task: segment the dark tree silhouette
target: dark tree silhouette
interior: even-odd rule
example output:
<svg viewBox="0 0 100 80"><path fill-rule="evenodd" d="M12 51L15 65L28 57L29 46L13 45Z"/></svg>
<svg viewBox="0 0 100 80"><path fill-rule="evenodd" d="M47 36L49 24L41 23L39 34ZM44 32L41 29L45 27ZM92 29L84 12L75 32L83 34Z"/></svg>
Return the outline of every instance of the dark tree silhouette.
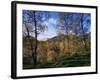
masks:
<svg viewBox="0 0 100 80"><path fill-rule="evenodd" d="M88 20L89 14L85 14L81 13L80 16L80 25L82 32L83 40L83 44L86 51L87 51L87 47L86 38L86 33L89 29L90 23L91 22L89 18Z"/></svg>
<svg viewBox="0 0 100 80"><path fill-rule="evenodd" d="M67 37L68 49L69 51L68 52L70 53L70 44L69 43L70 39L69 41L70 37L69 34L72 29L72 25L73 21L72 22L73 16L73 14L71 13L66 13L62 12L60 13L59 14L59 24L57 24L57 27L61 30L58 31L65 31L63 33L65 33ZM61 32L57 34L62 34ZM61 28L59 28L59 27L60 27Z"/></svg>
<svg viewBox="0 0 100 80"><path fill-rule="evenodd" d="M68 49L69 50L70 50L70 43L69 45L70 39L70 34L69 36L70 32L71 32L77 36L80 35L82 35L83 38L82 39L83 44L85 49L87 50L86 35L88 31L89 33L88 29L89 31L90 21L91 23L90 18L90 14L80 13L67 13L61 12L60 14L59 12L58 24L57 22L58 33L57 31L58 35L62 35L60 34L65 33L67 37ZM76 45L78 44L77 41L75 41ZM69 52L71 51L67 51Z"/></svg>
<svg viewBox="0 0 100 80"><path fill-rule="evenodd" d="M40 33L45 31L47 26L41 23L44 21L48 19L50 17L46 16L49 15L45 12L34 11L28 10L24 10L23 13L23 36L27 36L28 38L32 37L35 38L35 45L33 45L33 42L30 38L29 40L32 53L33 61L36 66L37 62L37 52L38 42L37 38ZM42 18L45 17L45 19ZM42 15L43 14L45 15Z"/></svg>

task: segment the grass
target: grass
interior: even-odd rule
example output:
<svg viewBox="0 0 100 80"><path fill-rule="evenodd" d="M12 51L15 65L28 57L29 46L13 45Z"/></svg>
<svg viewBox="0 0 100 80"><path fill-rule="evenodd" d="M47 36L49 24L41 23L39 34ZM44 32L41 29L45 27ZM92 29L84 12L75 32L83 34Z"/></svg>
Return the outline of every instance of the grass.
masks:
<svg viewBox="0 0 100 80"><path fill-rule="evenodd" d="M89 60L91 60L90 57L90 53L85 53L87 54L82 53L84 54L69 56L71 57L66 57L66 56L59 60L59 58L56 62L43 64L38 64L34 66L33 64L27 64L29 65L24 64L23 69L35 69L39 68L37 69L42 68L52 68L65 67L77 67L86 66L90 66L91 61Z"/></svg>

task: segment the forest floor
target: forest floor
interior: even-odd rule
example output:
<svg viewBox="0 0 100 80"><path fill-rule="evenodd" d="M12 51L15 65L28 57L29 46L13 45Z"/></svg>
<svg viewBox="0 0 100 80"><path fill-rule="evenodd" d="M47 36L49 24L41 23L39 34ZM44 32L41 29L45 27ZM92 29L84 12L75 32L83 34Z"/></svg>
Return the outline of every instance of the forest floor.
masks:
<svg viewBox="0 0 100 80"><path fill-rule="evenodd" d="M35 69L48 68L56 68L69 67L76 67L89 66L91 65L91 59L90 55L91 57L90 53L88 53L86 54L82 55L84 54L79 55L75 55L68 57L64 56L66 57L63 57L55 62L43 64L38 64L35 66L31 64L29 65L25 65L25 63L23 69Z"/></svg>

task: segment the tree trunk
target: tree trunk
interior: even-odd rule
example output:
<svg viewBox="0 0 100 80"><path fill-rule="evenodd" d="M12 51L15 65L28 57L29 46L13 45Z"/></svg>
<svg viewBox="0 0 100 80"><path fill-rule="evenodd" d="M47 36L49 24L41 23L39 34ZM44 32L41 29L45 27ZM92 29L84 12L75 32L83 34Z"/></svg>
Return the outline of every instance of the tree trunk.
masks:
<svg viewBox="0 0 100 80"><path fill-rule="evenodd" d="M26 24L25 22L25 26L27 33L28 38L30 36L28 26L27 28Z"/></svg>
<svg viewBox="0 0 100 80"><path fill-rule="evenodd" d="M70 51L69 40L69 32L67 31L67 39L68 47L67 45L68 51L68 55L70 55ZM66 31L67 29L68 31L68 27L66 27Z"/></svg>
<svg viewBox="0 0 100 80"><path fill-rule="evenodd" d="M87 51L86 39L85 38L85 33L83 25L83 14L81 14L81 26L83 39L82 41L85 49Z"/></svg>
<svg viewBox="0 0 100 80"><path fill-rule="evenodd" d="M37 62L37 43L38 45L37 36L37 30L36 21L35 10L33 13L34 17L34 21L35 31L35 42L34 55L33 59L34 57L34 63L36 66Z"/></svg>

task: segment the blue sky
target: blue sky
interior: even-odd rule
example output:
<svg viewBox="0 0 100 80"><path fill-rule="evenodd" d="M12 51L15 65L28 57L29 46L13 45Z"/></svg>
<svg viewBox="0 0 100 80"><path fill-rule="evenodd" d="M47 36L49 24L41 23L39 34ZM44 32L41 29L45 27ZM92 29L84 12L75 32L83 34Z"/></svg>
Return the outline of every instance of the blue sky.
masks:
<svg viewBox="0 0 100 80"><path fill-rule="evenodd" d="M43 23L44 25L45 23L48 27L48 29L44 32L38 35L38 40L46 40L50 38L54 38L52 37L57 36L57 30L55 25L56 23L56 19L52 17L53 18L51 18Z"/></svg>
<svg viewBox="0 0 100 80"><path fill-rule="evenodd" d="M57 36L57 20L59 19L59 16L58 15L59 12L48 12L49 15L50 16L48 20L44 21L42 24L46 25L47 26L47 30L44 31L44 32L40 33L37 38L38 40L44 41L50 38L52 38L54 37ZM27 21L28 15L26 13L28 12L28 10L23 10L23 16L24 16L23 22L25 18ZM91 18L90 15L88 17L90 21L90 18ZM79 14L75 14L76 17L78 17L77 15ZM90 24L89 27L88 27L90 31ZM42 19L45 19L44 17ZM91 24L91 23L90 23Z"/></svg>

